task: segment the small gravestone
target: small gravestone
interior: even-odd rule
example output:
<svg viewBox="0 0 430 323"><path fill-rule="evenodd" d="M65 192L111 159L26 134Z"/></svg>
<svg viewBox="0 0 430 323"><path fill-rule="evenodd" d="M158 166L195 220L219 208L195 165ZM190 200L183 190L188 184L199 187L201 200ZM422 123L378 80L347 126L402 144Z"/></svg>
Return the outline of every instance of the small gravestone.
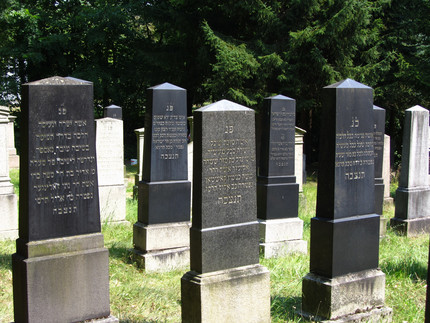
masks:
<svg viewBox="0 0 430 323"><path fill-rule="evenodd" d="M304 157L303 150L304 140L304 136L307 132L305 130L298 127L295 127L295 161L294 165L295 171L296 181L299 185L299 192L303 192L303 183L305 182L306 178L306 170Z"/></svg>
<svg viewBox="0 0 430 323"><path fill-rule="evenodd" d="M384 192L384 203L387 204L393 204L393 198L391 197L390 190L390 182L391 170L391 156L390 151L391 143L390 136L389 136L385 134L384 137L384 147L383 166L383 170Z"/></svg>
<svg viewBox="0 0 430 323"><path fill-rule="evenodd" d="M7 142L9 158L9 167L10 169L15 168L19 168L19 157L16 153L15 143L14 124L16 117L11 115L8 107L0 106L0 115L4 117L7 117L9 121L8 123L7 132Z"/></svg>
<svg viewBox="0 0 430 323"><path fill-rule="evenodd" d="M390 223L395 230L404 235L411 236L426 232L430 233L430 188L428 179L429 165L428 157L429 145L429 113L427 109L419 106L415 106L405 111L405 120L403 134L403 139L401 169L399 181L399 185L396 191L395 206L395 217L391 219Z"/></svg>
<svg viewBox="0 0 430 323"><path fill-rule="evenodd" d="M105 322L119 322L110 316L109 293L108 250L104 247L103 236L100 232L100 221L97 176L97 167L95 159L95 135L93 111L93 85L89 82L70 78L52 77L23 85L22 102L21 147L19 218L19 237L16 242L17 251L12 257L15 322L72 322L101 319Z"/></svg>
<svg viewBox="0 0 430 323"><path fill-rule="evenodd" d="M280 256L295 252L307 253L307 242L303 240L303 221L298 218L298 204L299 184L296 183L295 168L295 100L281 95L264 99L264 107L262 113L262 127L267 131L259 131L261 144L259 175L257 179L257 214L260 225L260 248L265 258Z"/></svg>
<svg viewBox="0 0 430 323"><path fill-rule="evenodd" d="M9 175L8 133L9 123L8 115L0 114L0 211L0 240L7 239L16 239L18 236L18 201L17 197L14 193L14 188Z"/></svg>
<svg viewBox="0 0 430 323"><path fill-rule="evenodd" d="M126 221L126 187L124 181L124 157L123 134L123 121L117 117L122 115L121 108L117 106L109 106L104 109L104 118L96 120L96 144L97 158L98 178L100 205L100 214L102 222L120 223Z"/></svg>
<svg viewBox="0 0 430 323"><path fill-rule="evenodd" d="M142 180L139 184L138 213L138 222L134 223L133 238L134 247L133 252L135 260L148 271L164 271L189 265L190 192L191 184L187 179L187 125L186 90L169 83L165 83L148 89L149 102L145 116L144 159Z"/></svg>
<svg viewBox="0 0 430 323"><path fill-rule="evenodd" d="M310 273L305 276L302 284L302 309L305 316L318 320L339 318L347 320L355 318L354 314L358 312L362 321L375 320L391 315L391 309L384 308L385 284L385 275L378 267L380 216L374 213L374 148L373 97L372 88L349 79L326 87L323 92L322 120L320 142L316 217L311 219L310 258Z"/></svg>
<svg viewBox="0 0 430 323"><path fill-rule="evenodd" d="M226 100L223 100L194 111L194 155L193 188L193 222L191 230L191 270L182 277L181 286L182 322L270 322L270 280L268 270L259 264L259 247L258 242L259 228L256 211L256 193L255 118L254 111L243 106Z"/></svg>
<svg viewBox="0 0 430 323"><path fill-rule="evenodd" d="M144 145L144 134L145 128L140 128L134 130L137 140L137 152L138 156L137 165L138 171L136 175L135 176L135 184L133 188L133 198L137 200L138 194L138 185L141 180L142 180L143 168Z"/></svg>

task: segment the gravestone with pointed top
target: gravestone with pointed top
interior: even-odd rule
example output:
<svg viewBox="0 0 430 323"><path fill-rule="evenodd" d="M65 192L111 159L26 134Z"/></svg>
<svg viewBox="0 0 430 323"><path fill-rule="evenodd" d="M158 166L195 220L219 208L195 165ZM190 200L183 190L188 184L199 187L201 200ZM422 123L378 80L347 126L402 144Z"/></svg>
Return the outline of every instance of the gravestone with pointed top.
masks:
<svg viewBox="0 0 430 323"><path fill-rule="evenodd" d="M194 111L194 155L193 188L193 221L191 231L191 270L181 278L182 322L270 322L270 284L268 270L259 264L258 227L256 209L256 193L255 118L254 111L243 106L226 100L222 100Z"/></svg>
<svg viewBox="0 0 430 323"><path fill-rule="evenodd" d="M428 158L429 144L429 111L421 106L415 106L405 111L405 120L403 134L402 159L401 169L399 181L399 185L396 191L395 206L395 217L391 219L390 223L393 228L404 235L411 236L426 232L430 233L430 188L428 180L429 164Z"/></svg>
<svg viewBox="0 0 430 323"><path fill-rule="evenodd" d="M299 186L296 182L295 171L295 100L282 95L278 95L264 100L264 107L262 113L262 131L258 131L261 135L261 148L259 161L259 170L257 180L257 214L260 225L260 248L265 258L281 256L294 252L307 253L307 243L303 239L303 221L298 218L298 202Z"/></svg>
<svg viewBox="0 0 430 323"><path fill-rule="evenodd" d="M4 114L0 112L0 211L0 240L7 239L16 239L18 236L18 201L17 197L14 193L14 188L9 175L9 155L8 151L9 131L9 108L3 110Z"/></svg>
<svg viewBox="0 0 430 323"><path fill-rule="evenodd" d="M187 123L186 90L168 83L148 88L148 104L145 116L144 157L142 180L139 184L138 211L138 221L134 224L133 237L134 247L133 251L134 259L148 271L164 271L189 265L190 194L191 184L188 180L187 155Z"/></svg>
<svg viewBox="0 0 430 323"><path fill-rule="evenodd" d="M73 322L99 319L104 322L119 322L110 316L108 251L104 246L100 223L93 109L93 84L89 82L71 78L53 77L22 85L21 158L20 175L19 224L19 237L16 242L17 251L12 257L15 322Z"/></svg>
<svg viewBox="0 0 430 323"><path fill-rule="evenodd" d="M96 143L98 176L98 184L100 203L100 216L102 222L118 223L122 223L126 222L126 188L124 180L124 155L123 132L123 121L119 118L122 114L122 108L118 106L110 106L104 108L104 118L95 120L96 126Z"/></svg>
<svg viewBox="0 0 430 323"><path fill-rule="evenodd" d="M311 219L310 264L310 273L304 277L302 288L302 309L306 316L318 319L350 318L357 312L362 312L361 315L370 320L376 317L390 315L391 310L383 307L385 291L385 275L378 267L379 241L379 215L374 213L374 188L373 97L372 88L348 79L326 87L323 91L323 100L319 163L316 217Z"/></svg>

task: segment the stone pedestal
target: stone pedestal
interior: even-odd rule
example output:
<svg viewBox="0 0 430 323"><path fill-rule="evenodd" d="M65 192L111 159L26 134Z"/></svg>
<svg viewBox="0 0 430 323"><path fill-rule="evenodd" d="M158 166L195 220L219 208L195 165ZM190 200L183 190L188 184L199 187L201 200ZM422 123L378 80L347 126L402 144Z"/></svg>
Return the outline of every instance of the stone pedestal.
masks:
<svg viewBox="0 0 430 323"><path fill-rule="evenodd" d="M34 241L26 243L22 239L17 239L17 253L12 257L15 322L74 322L97 318L109 317L110 313L109 304L109 295L108 250L103 246L103 234L92 234L63 238ZM115 319L108 322L119 322Z"/></svg>
<svg viewBox="0 0 430 323"><path fill-rule="evenodd" d="M139 159L143 158L142 179L138 184L138 221L134 224L132 257L136 263L147 271L156 271L163 272L179 268L185 268L189 266L190 251L190 215L191 183L188 179L187 152L187 145L186 90L169 83L165 83L148 89L149 102L145 117L145 131L135 130L140 144L143 138L145 143L138 147L145 150L143 154L139 151Z"/></svg>
<svg viewBox="0 0 430 323"><path fill-rule="evenodd" d="M14 116L9 115L8 117L9 121L8 126L8 144L9 164L9 168L15 168L13 169L19 168L19 157L16 153L15 143L14 124L16 117Z"/></svg>
<svg viewBox="0 0 430 323"><path fill-rule="evenodd" d="M338 322L349 322L348 317L353 316L357 313L363 312L363 309L375 309L383 307L385 295L385 274L377 269L373 269L345 275L329 278L311 273L307 274L303 279L302 300L302 314L308 318L314 320L335 320ZM364 322L375 322L386 316L391 320L391 309L386 309L383 316L365 316Z"/></svg>
<svg viewBox="0 0 430 323"><path fill-rule="evenodd" d="M270 273L265 267L258 265L253 265L224 270L201 274L191 271L185 274L181 280L182 312L182 322L186 323L197 322L217 323L220 322L242 322L247 323L254 322L259 323L266 322L270 322L270 290L268 287L270 284Z"/></svg>
<svg viewBox="0 0 430 323"><path fill-rule="evenodd" d="M260 251L264 256L265 258L280 257L285 256L291 253L307 253L307 242L301 238L303 238L303 221L298 218L288 218L284 219L263 220L259 219L260 237Z"/></svg>
<svg viewBox="0 0 430 323"><path fill-rule="evenodd" d="M419 106L416 106L405 111L405 123L403 137L402 160L402 166L399 181L399 186L396 192L395 207L395 217L391 219L391 226L400 233L410 236L430 232L430 187L428 181L428 170L429 172L428 158L429 142L428 144L429 128L429 111Z"/></svg>

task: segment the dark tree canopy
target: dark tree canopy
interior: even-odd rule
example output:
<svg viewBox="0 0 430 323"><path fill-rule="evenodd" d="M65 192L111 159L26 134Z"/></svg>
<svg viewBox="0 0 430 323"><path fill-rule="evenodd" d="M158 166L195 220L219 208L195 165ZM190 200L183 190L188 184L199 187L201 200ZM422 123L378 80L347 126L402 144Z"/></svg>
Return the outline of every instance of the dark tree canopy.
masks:
<svg viewBox="0 0 430 323"><path fill-rule="evenodd" d="M125 124L127 157L134 157L135 141L133 129L143 127L143 112L146 101L146 88L164 82L169 82L187 89L189 115L193 108L208 102L226 98L259 110L264 97L280 93L297 99L298 125L308 131L307 144L308 160L316 160L313 147L317 147L321 88L344 78L352 78L375 88L375 104L387 109L387 133L392 136L397 152L400 148L404 110L416 104L430 107L430 0L312 0L264 1L260 0L238 1L155 0L141 1L112 0L5 0L0 4L0 98L2 105L19 106L20 84L55 75L72 76L94 82L96 114L100 116L101 108L109 104L122 105Z"/></svg>

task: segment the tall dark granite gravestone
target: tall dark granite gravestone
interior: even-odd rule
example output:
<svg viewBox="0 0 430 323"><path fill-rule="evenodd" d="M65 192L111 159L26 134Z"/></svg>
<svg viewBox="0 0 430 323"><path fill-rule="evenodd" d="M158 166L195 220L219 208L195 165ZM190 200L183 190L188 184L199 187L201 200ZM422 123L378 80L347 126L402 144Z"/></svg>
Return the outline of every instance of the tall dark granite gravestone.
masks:
<svg viewBox="0 0 430 323"><path fill-rule="evenodd" d="M399 185L396 191L395 206L395 217L390 220L391 227L400 233L409 236L420 234L425 232L430 234L430 186L428 174L429 170L428 160L429 142L429 111L421 106L415 106L405 111L405 121L403 133L402 158L401 171L399 179Z"/></svg>
<svg viewBox="0 0 430 323"><path fill-rule="evenodd" d="M262 113L262 131L259 131L261 144L261 148L259 160L259 175L257 179L257 214L260 225L260 248L266 258L279 256L294 252L307 253L307 243L302 239L303 233L303 221L298 218L298 204L299 184L296 183L295 170L295 100L281 95L264 99L264 107Z"/></svg>
<svg viewBox="0 0 430 323"><path fill-rule="evenodd" d="M193 212L193 221L191 231L191 270L184 275L181 280L182 322L270 322L270 283L268 270L259 264L258 225L256 213L255 136L255 121L254 111L243 106L226 100L222 100L194 111Z"/></svg>
<svg viewBox="0 0 430 323"><path fill-rule="evenodd" d="M381 216L383 212L384 192L383 169L384 138L385 130L385 109L375 106L373 106L374 128L374 142L375 158L374 162L375 182L375 213Z"/></svg>
<svg viewBox="0 0 430 323"><path fill-rule="evenodd" d="M385 285L385 275L378 268L379 236L379 215L374 213L374 186L373 97L372 88L349 79L340 82L324 88L320 145L316 217L311 219L310 264L310 273L304 276L302 290L302 310L309 316L316 316L327 319L348 316L358 312L363 316L390 315L391 309L375 309L384 305Z"/></svg>
<svg viewBox="0 0 430 323"><path fill-rule="evenodd" d="M138 213L138 221L134 224L133 237L134 247L133 251L135 260L148 271L164 271L189 265L189 243L190 215L191 184L188 180L187 155L187 123L186 90L168 83L148 88L148 104L145 116L144 158L142 180L139 184Z"/></svg>
<svg viewBox="0 0 430 323"><path fill-rule="evenodd" d="M19 237L16 242L17 251L12 257L14 304L15 322L71 322L110 317L109 295L108 250L104 246L100 225L93 109L93 86L90 82L69 78L53 77L23 85L22 103L19 217ZM115 318L111 317L106 321L117 322Z"/></svg>

